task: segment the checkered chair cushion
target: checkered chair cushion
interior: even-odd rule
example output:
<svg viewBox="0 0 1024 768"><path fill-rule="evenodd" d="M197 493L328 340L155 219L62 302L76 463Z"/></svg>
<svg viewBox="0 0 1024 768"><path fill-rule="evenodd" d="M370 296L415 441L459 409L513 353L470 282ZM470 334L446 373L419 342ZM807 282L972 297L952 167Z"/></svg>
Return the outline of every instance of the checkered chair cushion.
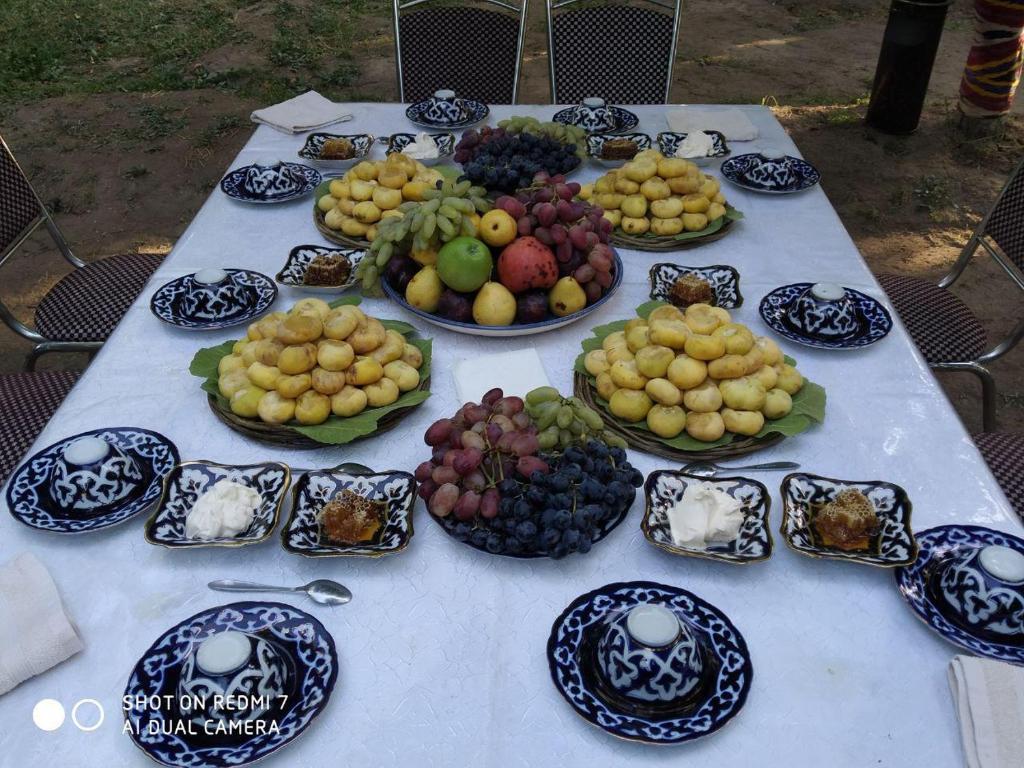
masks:
<svg viewBox="0 0 1024 768"><path fill-rule="evenodd" d="M972 436L976 445L1018 516L1024 521L1024 434L1002 433L983 433Z"/></svg>
<svg viewBox="0 0 1024 768"><path fill-rule="evenodd" d="M908 330L913 340L929 363L956 362L967 362L975 359L984 352L987 340L985 330L969 307L953 293L928 280L916 277L890 274L881 274L878 279Z"/></svg>
<svg viewBox="0 0 1024 768"><path fill-rule="evenodd" d="M405 102L415 102L427 98L440 88L451 88L460 97L473 99L488 104L512 104L516 71L519 18L510 14L481 8L442 6L410 11L399 16L402 75Z"/></svg>
<svg viewBox="0 0 1024 768"><path fill-rule="evenodd" d="M21 171L5 142L0 137L0 255L43 215L42 209L29 183Z"/></svg>
<svg viewBox="0 0 1024 768"><path fill-rule="evenodd" d="M43 371L39 372L7 374L0 375L0 413L4 414L0 421L0 485L3 484L76 382L80 374L73 371Z"/></svg>
<svg viewBox="0 0 1024 768"><path fill-rule="evenodd" d="M36 329L50 341L104 341L109 335L163 260L163 255L143 254L124 254L106 258L76 269L59 280L38 304L35 314Z"/></svg>
<svg viewBox="0 0 1024 768"><path fill-rule="evenodd" d="M1014 263L1019 269L1024 270L1024 162L1015 171L998 202L991 212L984 231Z"/></svg>
<svg viewBox="0 0 1024 768"><path fill-rule="evenodd" d="M665 102L665 87L671 71L669 57L673 40L673 15L646 8L618 5L607 5L566 10L552 15L553 49L557 102L571 104L591 96L602 97L610 104L660 104Z"/></svg>

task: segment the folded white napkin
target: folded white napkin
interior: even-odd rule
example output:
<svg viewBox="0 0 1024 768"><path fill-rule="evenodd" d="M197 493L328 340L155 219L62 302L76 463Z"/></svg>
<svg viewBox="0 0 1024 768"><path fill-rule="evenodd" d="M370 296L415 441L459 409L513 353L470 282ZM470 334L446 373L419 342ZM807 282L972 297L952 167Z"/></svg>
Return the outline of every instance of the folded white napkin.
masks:
<svg viewBox="0 0 1024 768"><path fill-rule="evenodd" d="M1003 662L962 655L956 655L950 663L948 677L958 717L967 768L1019 768L1024 762L1024 668Z"/></svg>
<svg viewBox="0 0 1024 768"><path fill-rule="evenodd" d="M454 368L454 378L457 392L461 402L479 402L483 395L493 388L500 387L508 394L523 396L530 390L550 384L538 354L533 347L514 351L478 356L458 362Z"/></svg>
<svg viewBox="0 0 1024 768"><path fill-rule="evenodd" d="M701 130L715 130L721 132L728 141L749 141L757 138L759 134L757 129L743 111L735 108L719 109L710 109L688 106L667 111L666 118L671 131L685 133Z"/></svg>
<svg viewBox="0 0 1024 768"><path fill-rule="evenodd" d="M301 95L285 101L253 112L251 118L253 122L265 124L282 132L291 134L315 130L334 123L350 120L352 116L343 106L332 102L315 91L309 91Z"/></svg>
<svg viewBox="0 0 1024 768"><path fill-rule="evenodd" d="M63 606L55 585L44 565L31 553L23 553L0 568L0 694L5 693L27 679L47 670L82 650L83 645Z"/></svg>

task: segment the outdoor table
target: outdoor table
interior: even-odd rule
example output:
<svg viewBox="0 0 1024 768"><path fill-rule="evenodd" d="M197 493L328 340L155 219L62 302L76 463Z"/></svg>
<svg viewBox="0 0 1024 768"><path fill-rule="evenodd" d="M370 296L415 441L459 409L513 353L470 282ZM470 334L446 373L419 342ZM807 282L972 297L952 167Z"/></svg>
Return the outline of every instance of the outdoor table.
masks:
<svg viewBox="0 0 1024 768"><path fill-rule="evenodd" d="M85 651L0 698L0 762L12 765L148 765L148 760L122 732L121 696L136 660L165 629L201 610L233 600L205 587L212 578L232 578L293 585L326 576L350 586L355 599L344 607L322 608L299 596L284 599L318 617L337 641L341 672L328 707L300 738L266 761L265 765L440 766L556 766L663 765L680 759L718 766L958 766L962 750L945 670L956 649L924 626L903 603L890 570L805 557L788 549L779 534L781 473L755 474L771 490L775 552L769 561L744 567L668 554L648 544L641 533L642 489L625 521L587 555L525 561L483 554L448 537L417 501L416 534L407 552L380 559L306 559L284 552L277 534L258 546L171 551L145 543L144 515L104 532L71 536L34 531L3 515L0 562L29 549L48 566L84 639ZM188 367L196 349L245 335L245 325L214 332L185 332L160 323L148 310L151 293L172 278L210 266L247 267L274 276L294 245L325 242L312 223L312 198L272 206L236 203L216 188L32 449L87 429L129 425L157 430L176 442L182 458L235 463L281 460L295 467L331 467L343 461L410 471L430 454L421 437L428 424L457 410L452 365L475 355L534 346L553 385L569 393L574 360L592 327L631 316L648 295L649 266L665 261L694 266L727 264L739 269L745 304L732 315L759 334L771 334L756 312L760 298L777 286L799 281L834 281L887 301L824 193L844 180L825 176L821 187L789 196L754 195L721 182L728 200L746 216L720 241L670 254L619 250L626 269L621 290L582 322L545 334L503 341L456 334L424 324L385 299L362 301L372 315L408 320L433 341L432 397L391 432L352 445L308 450L285 449L241 437L215 418ZM747 705L724 730L690 744L665 749L618 740L578 718L551 683L545 650L553 619L576 597L605 583L647 579L688 589L722 609L746 637L755 671ZM824 424L745 459L798 461L806 472L853 480L885 479L909 491L915 530L957 521L1021 533L1020 525L928 367L895 316L892 333L876 345L854 351L823 351L778 341L807 377L825 387L829 400ZM86 734L69 724L46 735L31 724L32 705L44 696L61 700L67 709L86 696L102 702L107 721ZM413 130L399 104L351 104L353 119L340 130L380 134ZM230 168L270 157L293 161L304 139L259 126ZM745 106L761 137L731 146L734 155L771 146L799 154L768 108ZM653 136L667 127L662 106L636 107L641 130ZM492 107L491 122L519 113L550 119L555 106ZM673 462L630 449L630 461L646 474ZM273 309L286 309L307 293L283 287ZM586 161L571 178L592 182L603 170ZM156 190L174 206L175 189Z"/></svg>

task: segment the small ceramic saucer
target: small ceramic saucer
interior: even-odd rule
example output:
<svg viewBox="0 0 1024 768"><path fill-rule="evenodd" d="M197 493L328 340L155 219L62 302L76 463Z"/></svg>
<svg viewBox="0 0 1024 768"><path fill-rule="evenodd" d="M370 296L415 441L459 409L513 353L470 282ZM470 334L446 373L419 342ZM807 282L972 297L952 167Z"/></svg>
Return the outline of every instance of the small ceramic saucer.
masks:
<svg viewBox="0 0 1024 768"><path fill-rule="evenodd" d="M618 134L634 130L639 122L637 115L621 107L608 105L607 109L611 112L615 124L612 128L594 132ZM576 106L557 111L551 120L566 125L576 125Z"/></svg>
<svg viewBox="0 0 1024 768"><path fill-rule="evenodd" d="M714 305L726 309L740 308L744 300L739 288L739 273L735 268L725 265L717 265L705 267L690 267L667 263L659 263L652 266L649 273L651 285L650 298L669 302L670 291L675 282L684 275L693 275L706 281L711 285L715 295Z"/></svg>
<svg viewBox="0 0 1024 768"><path fill-rule="evenodd" d="M322 182L322 176L317 170L304 164L283 162L280 165L288 170L290 179L280 174L279 180L269 184L265 190L257 192L246 188L247 174L256 166L245 166L231 171L221 179L220 188L226 195L241 202L260 204L268 204L286 202L303 197L311 193Z"/></svg>
<svg viewBox="0 0 1024 768"><path fill-rule="evenodd" d="M764 174L757 174L754 170L766 160L760 153L750 153L731 157L723 162L720 169L722 176L731 183L746 190L770 194L789 194L811 188L820 182L820 174L816 168L806 161L795 157L785 156L791 178L781 178L778 173L768 172Z"/></svg>
<svg viewBox="0 0 1024 768"><path fill-rule="evenodd" d="M343 249L312 245L301 245L292 249L283 268L276 276L277 283L312 293L326 293L337 294L357 285L356 268L365 255L365 250L357 249ZM344 257L350 264L349 276L345 282L338 285L308 285L304 283L305 272L310 262L318 255L337 256Z"/></svg>
<svg viewBox="0 0 1024 768"><path fill-rule="evenodd" d="M151 506L160 495L162 480L179 462L177 448L168 438L156 432L132 427L117 427L95 430L68 437L38 452L23 462L12 475L7 487L6 500L8 510L15 519L28 526L57 533L75 534L99 530L125 521ZM84 436L95 436L119 447L126 454L134 458L142 473L142 480L136 491L111 508L105 508L100 514L67 511L55 503L48 488L54 465L67 446Z"/></svg>
<svg viewBox="0 0 1024 768"><path fill-rule="evenodd" d="M609 584L575 599L554 622L547 646L549 667L554 685L576 712L589 722L620 738L653 744L680 744L713 733L734 717L744 704L752 683L753 667L744 638L728 618L717 608L685 590L652 582L637 581ZM606 620L611 615L631 608L642 603L657 603L669 608L684 622L703 645L708 672L698 695L677 708L646 707L607 696L598 677L595 649Z"/></svg>
<svg viewBox="0 0 1024 768"><path fill-rule="evenodd" d="M338 677L338 660L333 637L315 617L288 604L269 602L239 602L206 609L165 631L139 659L124 691L125 727L136 746L155 762L176 768L240 768L270 755L299 736L326 707ZM284 660L288 673L283 701L276 696L271 713L252 724L250 736L243 728L227 735L224 721L208 720L200 727L178 708L178 685L184 664L200 641L214 634L228 631L239 632L265 640ZM236 696L258 696L258 692L239 687Z"/></svg>
<svg viewBox="0 0 1024 768"><path fill-rule="evenodd" d="M318 132L314 132L308 136L303 146L297 153L299 158L326 169L334 170L347 168L366 158L372 148L376 138L369 134L357 134L347 135ZM325 142L330 139L343 139L351 141L354 156L344 159L321 158L321 153Z"/></svg>
<svg viewBox="0 0 1024 768"><path fill-rule="evenodd" d="M965 548L974 549L990 545L1005 546L1024 554L1024 539L980 526L966 525L946 525L925 530L915 534L921 551L913 564L893 570L898 590L918 618L949 642L980 656L1024 665L1024 636L1016 643L1001 643L990 637L983 637L947 617L945 608L935 600L930 582L936 567Z"/></svg>
<svg viewBox="0 0 1024 768"><path fill-rule="evenodd" d="M611 159L602 157L603 148L606 142L616 140L625 139L635 142L638 152L651 148L651 139L647 134L639 133L616 134L610 133L591 133L586 138L587 154L590 159L605 167L618 167L629 161L627 158Z"/></svg>
<svg viewBox="0 0 1024 768"><path fill-rule="evenodd" d="M447 119L434 119L429 116L434 107L434 99L425 99L425 100L409 105L405 112L407 119L418 126L429 129L440 129L453 130L469 127L486 119L489 114L488 106L480 102L467 99L458 99L465 111L465 116L462 120L451 121Z"/></svg>
<svg viewBox="0 0 1024 768"><path fill-rule="evenodd" d="M845 288L846 293L853 303L856 312L861 320L859 331L851 335L835 338L812 336L797 328L789 321L787 312L791 304L810 287L812 283L797 283L777 288L766 295L761 300L759 311L764 322L774 331L788 340L810 347L825 349L858 349L874 343L885 337L892 328L892 319L887 309L877 300L865 294L850 288Z"/></svg>
<svg viewBox="0 0 1024 768"><path fill-rule="evenodd" d="M352 556L376 557L399 552L407 547L413 535L413 516L417 484L412 474L394 470L376 472L361 465L348 463L330 470L309 471L301 475L294 487L292 509L288 520L281 532L282 546L291 553L311 557ZM386 504L386 522L373 541L360 545L343 545L328 543L321 538L318 517L319 510L336 495L345 489Z"/></svg>
<svg viewBox="0 0 1024 768"><path fill-rule="evenodd" d="M165 477L163 492L155 511L146 523L144 534L149 543L174 549L210 546L237 547L261 542L269 538L277 524L290 480L290 471L286 464L271 462L241 466L225 465L201 460L180 463ZM200 496L223 478L257 490L262 500L249 529L234 537L207 540L188 538L185 533L187 515Z"/></svg>
<svg viewBox="0 0 1024 768"><path fill-rule="evenodd" d="M705 478L669 470L658 470L648 475L645 485L645 513L640 526L651 544L673 554L698 557L740 564L766 560L771 556L773 543L768 523L771 496L763 484L747 478ZM734 541L710 544L704 549L677 545L672 538L668 510L682 499L687 486L693 482L707 482L741 502L744 520Z"/></svg>
<svg viewBox="0 0 1024 768"><path fill-rule="evenodd" d="M193 274L181 276L160 287L152 296L150 306L152 313L159 319L173 326L187 330L212 330L225 328L248 322L266 312L276 299L278 290L273 280L259 272L243 269L226 269L233 282L233 291L209 293L194 301L190 301L190 292L194 291Z"/></svg>
<svg viewBox="0 0 1024 768"><path fill-rule="evenodd" d="M691 157L686 159L699 165L707 164L714 160L718 160L727 156L730 152L724 134L718 131L709 130L702 132L711 137L712 143L711 153L703 157ZM684 132L660 132L656 137L659 150L665 157L673 157L680 143L685 140L688 134Z"/></svg>

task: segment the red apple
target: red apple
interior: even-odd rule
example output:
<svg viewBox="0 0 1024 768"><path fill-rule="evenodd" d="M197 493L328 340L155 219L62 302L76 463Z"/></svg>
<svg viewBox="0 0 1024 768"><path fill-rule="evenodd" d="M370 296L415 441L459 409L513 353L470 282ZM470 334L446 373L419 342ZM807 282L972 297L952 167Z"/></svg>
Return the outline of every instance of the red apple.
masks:
<svg viewBox="0 0 1024 768"><path fill-rule="evenodd" d="M499 281L514 294L531 289L550 289L557 282L559 274L557 261L551 249L534 237L528 236L518 238L503 249L498 259L497 270Z"/></svg>

